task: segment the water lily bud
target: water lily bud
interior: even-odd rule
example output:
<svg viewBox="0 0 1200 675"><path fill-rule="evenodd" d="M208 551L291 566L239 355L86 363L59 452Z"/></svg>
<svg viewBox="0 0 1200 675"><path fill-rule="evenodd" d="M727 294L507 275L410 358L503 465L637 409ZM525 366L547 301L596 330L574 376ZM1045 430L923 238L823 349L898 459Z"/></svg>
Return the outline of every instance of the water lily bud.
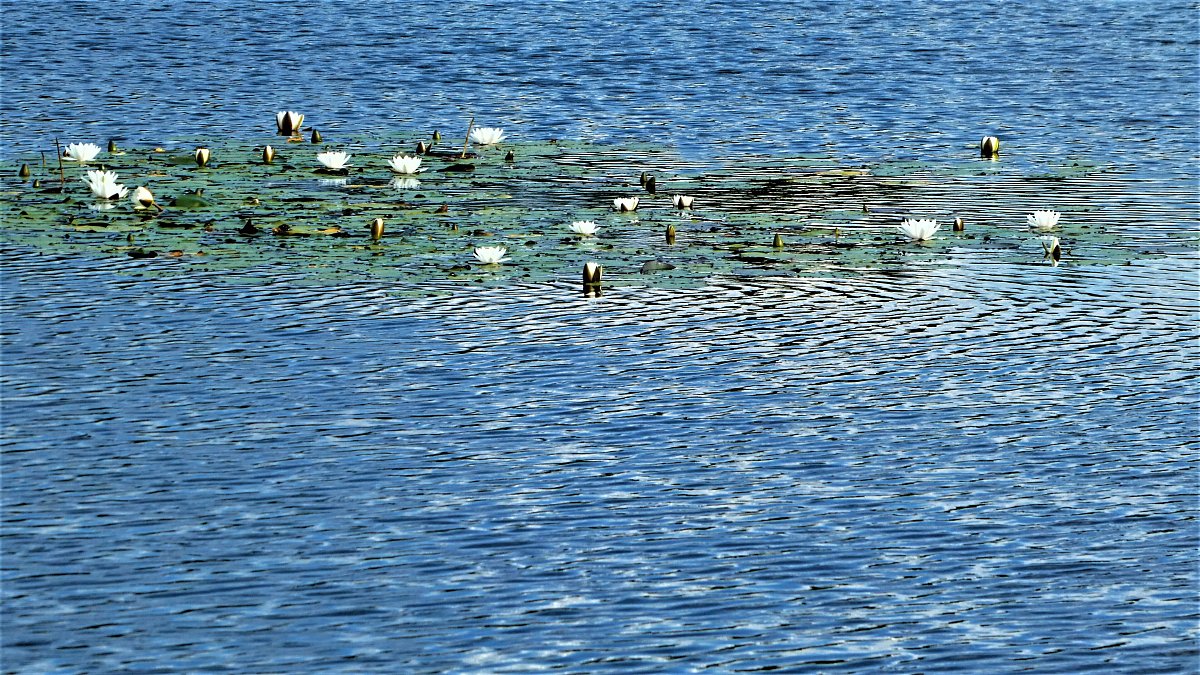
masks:
<svg viewBox="0 0 1200 675"><path fill-rule="evenodd" d="M35 188L39 188L41 187L41 183L40 179L35 179L32 183L32 187Z"/></svg>
<svg viewBox="0 0 1200 675"><path fill-rule="evenodd" d="M990 158L998 156L1000 148L1000 142L998 138L993 136L984 136L980 143L980 148L981 156Z"/></svg>
<svg viewBox="0 0 1200 675"><path fill-rule="evenodd" d="M429 151L429 146L422 141L419 141L417 145L415 150L416 154L425 154Z"/></svg>
<svg viewBox="0 0 1200 675"><path fill-rule="evenodd" d="M384 230L384 222L383 218L375 218L370 225L370 233L372 241L377 241L382 237Z"/></svg>
<svg viewBox="0 0 1200 675"><path fill-rule="evenodd" d="M505 161L510 163L515 161L515 155L513 151L509 150L504 157Z"/></svg>
<svg viewBox="0 0 1200 675"><path fill-rule="evenodd" d="M584 286L597 286L601 284L602 275L603 271L603 267L593 262L589 262L584 264L582 277Z"/></svg>
<svg viewBox="0 0 1200 675"><path fill-rule="evenodd" d="M439 131L435 130L432 135L432 142L435 144L440 142L441 138Z"/></svg>
<svg viewBox="0 0 1200 675"><path fill-rule="evenodd" d="M784 243L780 233L775 233L772 246L777 249L780 249L784 247Z"/></svg>
<svg viewBox="0 0 1200 675"><path fill-rule="evenodd" d="M293 111L282 111L277 113L276 118L278 133L285 136L299 135L304 117L303 115Z"/></svg>
<svg viewBox="0 0 1200 675"><path fill-rule="evenodd" d="M208 148L198 147L195 151L194 155L196 163L201 167L205 167L210 161L211 153Z"/></svg>
<svg viewBox="0 0 1200 675"><path fill-rule="evenodd" d="M247 218L242 228L239 229L239 234L245 235L249 235L258 234L260 231L253 223L251 219Z"/></svg>
<svg viewBox="0 0 1200 675"><path fill-rule="evenodd" d="M965 230L965 225L963 219L960 217L956 217L953 222L953 231L960 232Z"/></svg>
<svg viewBox="0 0 1200 675"><path fill-rule="evenodd" d="M656 181L654 176L649 176L646 180L645 184L645 188L647 192L653 194L656 190Z"/></svg>
<svg viewBox="0 0 1200 675"><path fill-rule="evenodd" d="M313 129L311 136L311 140L310 138L312 144L320 144L322 141L322 137L320 133L317 129Z"/></svg>
<svg viewBox="0 0 1200 675"><path fill-rule="evenodd" d="M26 164L22 164L19 170L18 174L20 178L26 178L30 177L31 173L30 167Z"/></svg>
<svg viewBox="0 0 1200 675"><path fill-rule="evenodd" d="M676 237L676 227L672 224L668 224L666 231L666 236L665 234L667 244L674 244Z"/></svg>
<svg viewBox="0 0 1200 675"><path fill-rule="evenodd" d="M114 139L110 139L108 142L107 151L110 153L118 153L118 147Z"/></svg>
<svg viewBox="0 0 1200 675"><path fill-rule="evenodd" d="M645 187L648 179L648 175L645 171L640 174L639 180L640 186Z"/></svg>
<svg viewBox="0 0 1200 675"><path fill-rule="evenodd" d="M272 163L276 153L271 145L266 145L263 150L262 155L262 159L265 164L269 164Z"/></svg>

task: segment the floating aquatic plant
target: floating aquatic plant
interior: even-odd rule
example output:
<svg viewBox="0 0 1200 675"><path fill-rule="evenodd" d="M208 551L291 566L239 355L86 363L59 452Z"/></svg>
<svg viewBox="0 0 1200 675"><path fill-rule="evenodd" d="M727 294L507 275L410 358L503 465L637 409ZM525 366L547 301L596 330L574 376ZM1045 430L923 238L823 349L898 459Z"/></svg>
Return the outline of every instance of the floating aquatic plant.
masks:
<svg viewBox="0 0 1200 675"><path fill-rule="evenodd" d="M101 151L101 147L92 143L73 143L66 146L63 153L63 159L83 163L92 161Z"/></svg>
<svg viewBox="0 0 1200 675"><path fill-rule="evenodd" d="M82 179L84 183L88 185L94 195L102 199L115 199L124 198L128 193L128 188L121 184L117 184L118 175L115 171L105 170L90 170Z"/></svg>
<svg viewBox="0 0 1200 675"><path fill-rule="evenodd" d="M621 212L631 212L636 210L640 202L639 197L629 197L627 198L615 198L612 202L614 210Z"/></svg>
<svg viewBox="0 0 1200 675"><path fill-rule="evenodd" d="M568 227L571 232L583 236L589 236L594 234L597 230L597 226L595 222L591 221L576 221L569 223Z"/></svg>
<svg viewBox="0 0 1200 675"><path fill-rule="evenodd" d="M347 165L351 155L343 151L327 151L316 154L317 160L327 169L333 171L343 170Z"/></svg>
<svg viewBox="0 0 1200 675"><path fill-rule="evenodd" d="M474 248L473 253L474 257L480 262L484 264L498 264L506 260L507 249L502 246L485 246Z"/></svg>
<svg viewBox="0 0 1200 675"><path fill-rule="evenodd" d="M1061 214L1052 210L1035 210L1034 212L1026 216L1028 224L1033 228L1037 230L1050 230L1057 226Z"/></svg>
<svg viewBox="0 0 1200 675"><path fill-rule="evenodd" d="M279 111L276 116L277 130L279 135L290 136L299 134L305 116L293 111Z"/></svg>
<svg viewBox="0 0 1200 675"><path fill-rule="evenodd" d="M419 172L422 161L421 157L417 156L408 156L398 153L388 160L388 164L393 171L402 174L415 174Z"/></svg>
<svg viewBox="0 0 1200 675"><path fill-rule="evenodd" d="M906 236L912 241L918 242L931 240L940 227L936 220L926 219L904 219L898 227L899 231Z"/></svg>
<svg viewBox="0 0 1200 675"><path fill-rule="evenodd" d="M469 137L471 142L477 145L485 146L492 145L499 143L505 136L504 130L500 128L488 127L476 127L470 131Z"/></svg>

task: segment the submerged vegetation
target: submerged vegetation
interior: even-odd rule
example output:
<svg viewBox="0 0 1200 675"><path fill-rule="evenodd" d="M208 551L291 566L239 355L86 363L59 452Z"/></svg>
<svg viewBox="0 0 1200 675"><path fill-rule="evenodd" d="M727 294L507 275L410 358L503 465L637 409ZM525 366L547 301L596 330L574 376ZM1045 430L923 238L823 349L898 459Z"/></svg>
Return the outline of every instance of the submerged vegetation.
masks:
<svg viewBox="0 0 1200 675"><path fill-rule="evenodd" d="M831 275L952 264L976 258L1025 264L1119 264L1142 254L1111 233L1100 213L1106 167L1073 164L1052 175L1027 176L1005 173L996 157L967 156L956 164L893 162L848 168L824 157L755 157L697 163L650 145L614 147L577 142L513 142L500 128L469 128L465 145L445 148L438 133L334 139L311 129L311 141L300 136L303 116L290 112L277 116L277 129L289 142L215 143L210 139L173 148L118 149L111 141L107 153L92 144L70 144L62 157L0 165L3 176L0 224L4 242L39 251L73 251L126 257L139 274L175 276L197 269L244 271L233 279L286 273L317 283L358 279L480 282L576 280L587 262L603 266L605 285L697 285L713 275ZM1040 237L1051 229L1056 236L1051 247Z"/></svg>

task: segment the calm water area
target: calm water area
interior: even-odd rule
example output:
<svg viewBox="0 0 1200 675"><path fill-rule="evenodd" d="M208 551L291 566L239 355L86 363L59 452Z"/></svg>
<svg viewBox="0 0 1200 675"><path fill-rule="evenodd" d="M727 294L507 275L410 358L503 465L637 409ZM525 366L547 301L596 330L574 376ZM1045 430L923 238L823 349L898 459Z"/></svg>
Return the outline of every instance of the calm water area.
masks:
<svg viewBox="0 0 1200 675"><path fill-rule="evenodd" d="M445 282L401 289L378 283L309 284L284 267L166 279L140 273L157 262L39 250L0 239L0 669L5 673L656 673L773 671L804 673L1189 673L1200 669L1200 466L1200 262L1194 243L1199 226L1200 6L1193 2L971 3L442 2L7 2L0 6L0 160L32 157L61 141L148 146L270 136L276 110L297 109L328 136L435 128L461 135L468 117L518 138L661 144L694 165L735 166L744 157L817 155L844 166L971 157L982 134L1000 136L1006 173L1036 175L1073 162L1099 167L1120 193L1088 218L1138 252L1125 265L1017 264L972 256L954 264L826 277L720 276L687 291L630 285L585 298L574 281L466 288Z"/></svg>

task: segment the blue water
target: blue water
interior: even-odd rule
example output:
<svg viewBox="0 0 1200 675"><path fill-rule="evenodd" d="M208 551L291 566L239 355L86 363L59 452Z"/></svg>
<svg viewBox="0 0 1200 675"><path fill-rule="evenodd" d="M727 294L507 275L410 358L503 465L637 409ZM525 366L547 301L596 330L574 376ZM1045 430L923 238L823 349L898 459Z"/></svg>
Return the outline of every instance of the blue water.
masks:
<svg viewBox="0 0 1200 675"><path fill-rule="evenodd" d="M1106 267L997 264L986 260L837 279L717 278L697 291L623 287L589 300L572 284L519 284L482 290L300 284L285 270L241 284L236 273L197 272L185 280L138 276L157 262L38 252L0 242L2 438L0 668L9 673L154 672L893 672L1186 673L1199 666L1197 543L1200 258L1179 251ZM1196 233L1198 16L1196 3L739 3L235 3L5 3L0 51L0 158L24 157L61 141L140 145L271 134L275 110L298 109L328 137L417 128L464 130L468 116L521 137L653 142L719 165L752 154L818 153L846 164L970 157L984 132L1003 138L1006 165L1031 174L1075 159L1109 167L1140 192L1094 220L1127 237L1131 212L1169 234Z"/></svg>

